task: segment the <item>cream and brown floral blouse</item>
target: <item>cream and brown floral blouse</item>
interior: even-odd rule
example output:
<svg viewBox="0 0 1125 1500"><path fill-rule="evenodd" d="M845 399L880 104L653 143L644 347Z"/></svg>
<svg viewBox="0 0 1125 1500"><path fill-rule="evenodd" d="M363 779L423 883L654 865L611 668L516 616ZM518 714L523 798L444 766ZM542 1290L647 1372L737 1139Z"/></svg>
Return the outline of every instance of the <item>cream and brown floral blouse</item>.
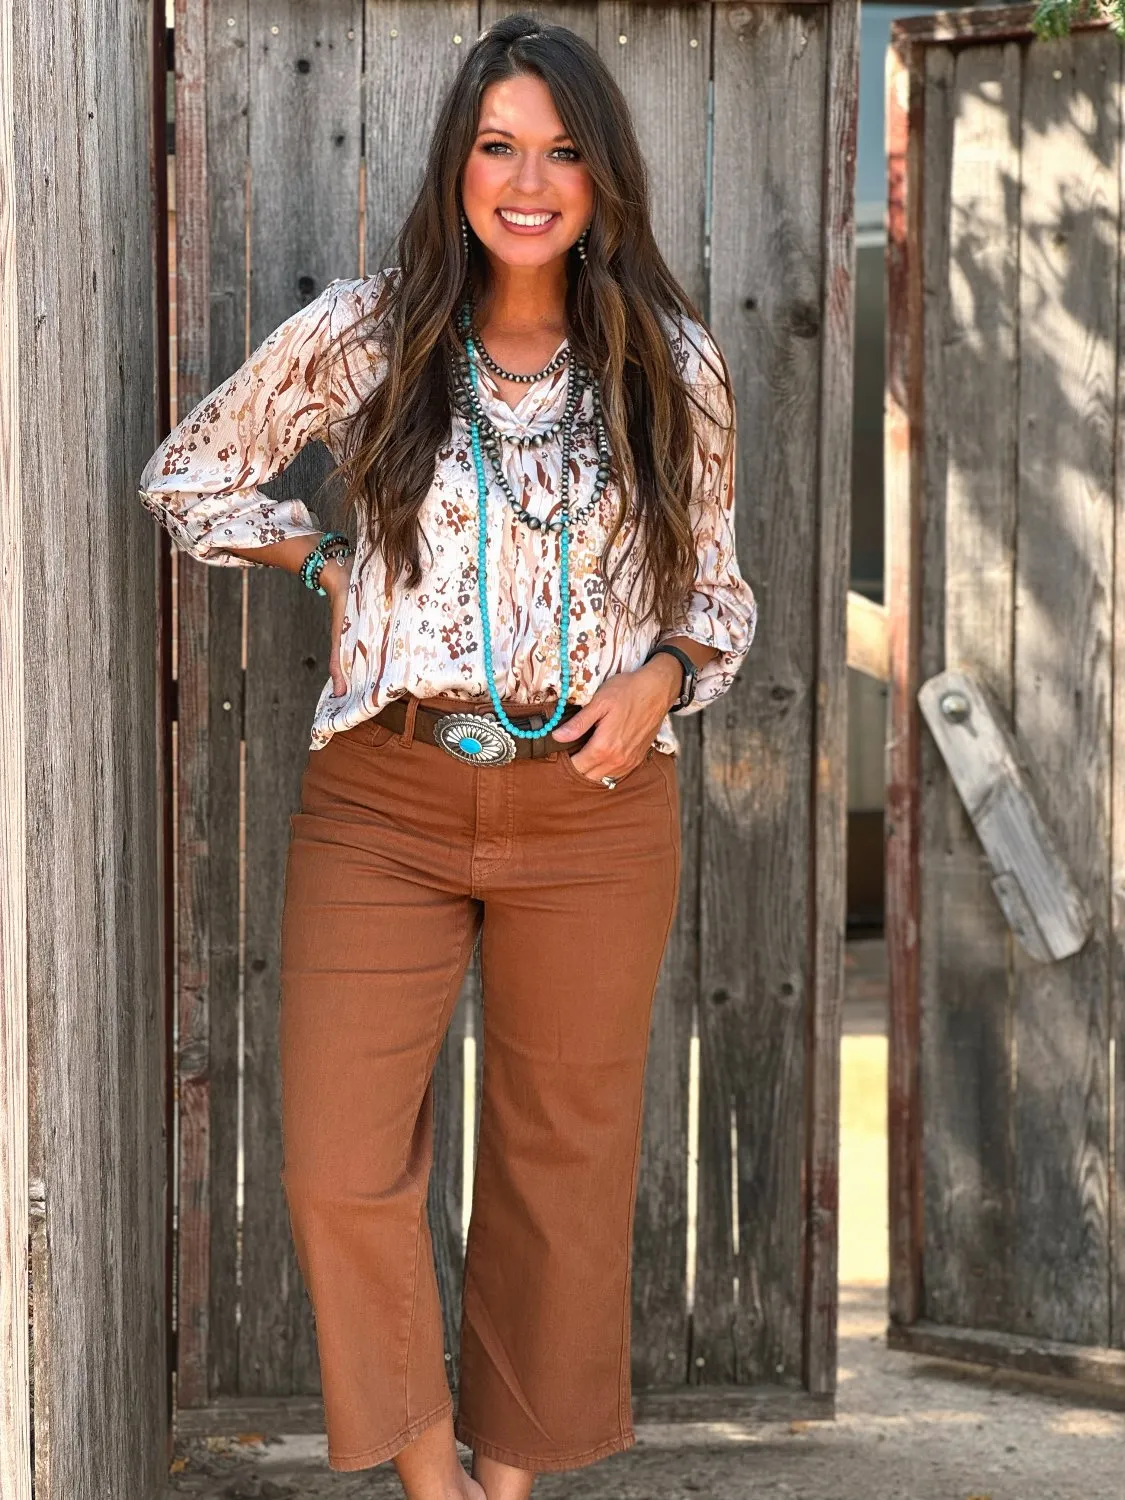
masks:
<svg viewBox="0 0 1125 1500"><path fill-rule="evenodd" d="M261 567L229 552L326 529L301 500L272 500L260 487L283 471L303 445L319 439L339 462L359 435L354 417L386 366L371 340L342 359L325 359L327 340L373 308L387 272L368 278L332 281L314 300L280 324L236 371L181 420L147 462L140 480L140 501L162 522L179 548L206 564ZM467 428L455 413L448 441L436 454L435 479L421 509L423 580L410 590L389 580L377 549L359 581L359 562L369 542L361 523L340 647L347 692L335 697L330 677L323 687L312 724L311 750L323 747L335 731L357 725L398 696L483 698L486 694L477 587L477 487ZM696 584L674 629L630 628L620 598L630 598L639 548L631 551L609 597L597 563L619 501L611 483L596 513L571 527L571 702L586 703L609 675L638 668L656 639L685 634L722 652L699 670L692 713L727 690L755 635L755 597L738 569L734 537L733 442L723 463L723 431L697 412L693 523L699 546ZM501 697L530 705L555 701L559 679L558 536L551 530L532 530L516 517L494 480L489 492L487 597L491 616L495 682ZM504 401L486 370L480 370L480 399L495 426L513 434L531 434L549 427L563 412L566 366L528 387L513 409ZM560 473L559 443L555 439L538 448L503 444L504 471L515 494L532 514L547 518L556 510ZM707 347L705 331L692 324L670 332L681 370L720 423L729 417L722 390L698 351ZM571 506L580 508L591 496L598 462L589 390L579 408L572 458ZM672 754L679 748L668 716L657 731L657 748ZM630 539L628 518L610 556L614 562Z"/></svg>

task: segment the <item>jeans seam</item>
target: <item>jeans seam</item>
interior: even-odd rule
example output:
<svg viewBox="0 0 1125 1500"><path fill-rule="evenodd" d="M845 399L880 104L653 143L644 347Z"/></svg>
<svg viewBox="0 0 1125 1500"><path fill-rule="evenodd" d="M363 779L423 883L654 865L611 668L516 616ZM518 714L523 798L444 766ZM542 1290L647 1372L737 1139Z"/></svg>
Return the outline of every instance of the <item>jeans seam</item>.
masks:
<svg viewBox="0 0 1125 1500"><path fill-rule="evenodd" d="M401 1447L414 1440L425 1430L439 1421L444 1414L452 1414L454 1409L452 1397L450 1396L422 1416L404 1425L392 1438L374 1446L354 1453L340 1453L335 1450L329 1449L329 1459L339 1464L349 1464L369 1459L374 1455L388 1454L388 1450L400 1451Z"/></svg>
<svg viewBox="0 0 1125 1500"><path fill-rule="evenodd" d="M470 907L465 932L445 984L444 997L439 1013L436 1038L431 1044L423 1072L425 1093L446 1029L442 1024L457 977L467 962L475 940L474 923ZM404 1365L404 1410L409 1425L409 1370L418 1288L418 1262L426 1211L427 1190L419 1192L419 1203L412 1284L412 1298Z"/></svg>
<svg viewBox="0 0 1125 1500"><path fill-rule="evenodd" d="M637 1439L632 1426L615 1437L607 1439L586 1449L544 1459L521 1453L514 1449L492 1442L461 1421L459 1414L455 1418L455 1435L461 1442L486 1456L500 1456L500 1462L516 1463L527 1468L538 1464L537 1472L556 1471L581 1464L585 1460L609 1454L634 1445Z"/></svg>

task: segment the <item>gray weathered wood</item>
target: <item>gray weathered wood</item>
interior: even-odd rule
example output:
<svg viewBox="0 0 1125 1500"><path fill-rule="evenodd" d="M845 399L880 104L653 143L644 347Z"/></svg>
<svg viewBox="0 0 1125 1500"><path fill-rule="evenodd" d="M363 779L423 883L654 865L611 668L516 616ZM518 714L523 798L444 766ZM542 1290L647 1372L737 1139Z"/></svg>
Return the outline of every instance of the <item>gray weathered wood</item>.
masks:
<svg viewBox="0 0 1125 1500"><path fill-rule="evenodd" d="M442 97L479 29L477 4L458 0L366 0L366 121L365 268L368 275L396 264L394 239L421 183L425 145L432 132ZM459 1339L463 1261L462 1233L463 1088L465 1038L472 1033L477 1039L475 1112L479 1118L480 1082L483 1065L479 964L475 957L464 983L434 1068L435 1134L427 1213L443 1310L447 1375L455 1392L459 1383Z"/></svg>
<svg viewBox="0 0 1125 1500"><path fill-rule="evenodd" d="M1105 1343L1109 1325L1108 1130L1109 1126L1108 855L1111 750L1109 736L1113 514L1113 407L1117 321L1104 288L1111 282L1119 206L1119 43L1105 30L1029 50L1026 57L1021 117L1022 173L1020 280L1018 540L1015 603L1013 728L1044 792L1044 813L1095 916L1090 942L1064 963L1043 967L1013 951L1014 1045L1018 1068L1012 1127L1016 1161L1012 1332L1089 1344Z"/></svg>
<svg viewBox="0 0 1125 1500"><path fill-rule="evenodd" d="M6 728L0 739L0 1500L31 1500L28 1256L29 1245L27 991L26 770L24 744L27 727L23 645L23 510L20 469L19 314L17 298L18 246L12 11L6 7L0 14L0 579L0 721Z"/></svg>
<svg viewBox="0 0 1125 1500"><path fill-rule="evenodd" d="M704 716L700 1014L701 1064L698 1266L692 1335L693 1378L701 1382L798 1381L803 1368L806 1117L806 1052L812 985L808 866L813 735L818 478L816 447L806 437L818 428L823 282L822 212L826 18L821 10L730 8L715 12L713 181L711 323L730 365L739 404L738 519L740 557L761 604L761 620L751 659L729 693ZM731 1117L737 1126L738 1224L732 1224Z"/></svg>
<svg viewBox="0 0 1125 1500"><path fill-rule="evenodd" d="M726 1421L763 1424L831 1420L835 1414L833 1397L779 1387L697 1388L679 1387L667 1390L634 1390L632 1408L634 1420L654 1423ZM269 1437L324 1433L324 1412L319 1397L227 1397L184 1413L176 1425L179 1437L234 1436L250 1432Z"/></svg>
<svg viewBox="0 0 1125 1500"><path fill-rule="evenodd" d="M287 575L259 568L249 579L246 700L247 724L255 726L246 743L246 808L243 1090L244 1178L238 1389L245 1394L317 1390L319 1381L311 1307L297 1266L282 1183L277 1025L281 917L290 813L296 809L315 702L327 677L328 617L324 602ZM359 133L363 17L361 0L328 0L312 8L296 0L277 0L266 9L250 9L250 342L254 345L335 276L356 275L359 256ZM323 448L309 448L271 488L271 493L303 496L325 526L336 519L312 494L330 462Z"/></svg>
<svg viewBox="0 0 1125 1500"><path fill-rule="evenodd" d="M839 1079L847 873L847 757L839 751L847 742L847 613L851 512L851 449L855 262L854 209L859 51L859 7L844 0L828 12L826 111L823 144L825 179L822 213L822 305L824 322L820 358L820 432L816 494L818 532L815 583L815 697L810 864L812 968L809 986L810 1032L805 1058L807 1106L806 1233L802 1378L811 1394L830 1394L836 1389L839 1198Z"/></svg>
<svg viewBox="0 0 1125 1500"><path fill-rule="evenodd" d="M936 42L1001 42L1012 39L1028 43L1032 38L1031 23L1038 7L1031 4L1014 4L991 7L970 7L941 11L928 15L896 19L892 24L892 42L899 38L906 46L915 41L925 44ZM1087 30L1105 30L1105 20L1095 9L1083 16L1074 18L1070 23L1072 33L1077 34Z"/></svg>
<svg viewBox="0 0 1125 1500"><path fill-rule="evenodd" d="M1118 309L1103 287L1120 279L1121 53L1104 26L1079 28L1066 42L1031 42L1026 8L895 24L889 127L892 139L888 506L892 659L891 784L888 789L888 925L892 978L892 1163L892 1343L1024 1368L1030 1351L1070 1349L1058 1372L1085 1379L1120 1336L1110 1319L1121 1273L1113 1226L1121 1214L1110 1172L1112 1039L1119 1025L1112 945L1114 742L1114 514ZM1002 734L1000 791L986 795L983 839L993 838L988 819L1016 815L1034 832L1036 821L1011 793L1017 774L1029 783L1082 901L1068 896L1079 930L1089 907L1090 939L1055 962L1038 962L1008 932L972 822L981 792L969 792L967 813L931 735L913 762L914 696L925 678L949 672L975 678L1013 739ZM1022 924L1043 901L1007 872L995 892Z"/></svg>
<svg viewBox="0 0 1125 1500"><path fill-rule="evenodd" d="M684 847L680 910L656 997L635 1244L633 1368L638 1389L684 1381L815 1382L820 1410L832 1385L835 1240L834 1089L840 925L841 757L846 539L840 498L846 491L854 6L841 7L830 67L827 10L578 2L542 10L598 45L631 102L653 177L654 226L671 264L691 294L724 320L716 330L733 363L741 422L739 553L766 612L776 605L761 667L751 663L728 701L680 725ZM241 1335L233 1330L231 1282L210 1297L209 1396L315 1390L309 1334L278 1196L271 1196L279 1132L271 1054L283 839L275 811L289 812L326 648L317 601L293 595L292 580L249 574L245 884L246 1208ZM250 148L229 111L221 185L214 170L222 123L208 123L210 211L228 194L229 266L243 230L248 155L253 300L247 321L253 342L306 297L291 266L337 240L351 173L318 168L335 201L317 208L299 142L316 138L298 75L268 77L295 23L312 31L344 4L296 8L292 0L260 15L243 0L228 38L224 8L213 9L210 44L227 58L230 108L242 86ZM393 262L393 235L412 199L439 99L477 31L508 7L365 0L365 185L351 245L362 239L365 274ZM450 1383L457 1388L465 1036L482 1037L478 988L470 974L435 1070L435 1157L428 1208L444 1311ZM704 1011L732 995L730 1019L702 1016L705 1125L696 1358L686 1370L687 1083L691 1019L704 964ZM217 1017L215 942L208 944L211 1133L234 1106L235 1004ZM715 264L709 283L704 252L711 25L718 25ZM212 1269L230 1269L229 1197L211 1149ZM731 1256L731 1102L739 1125L739 1253ZM309 495L319 471L308 453L272 489ZM353 269L335 252L311 277L309 292ZM351 75L319 103L324 119L351 88ZM738 205L750 196L766 206L748 222ZM735 1338L729 1336L736 1273L741 1279ZM809 878L816 847L826 863L818 881ZM827 427L820 443L809 442L823 407ZM231 55L241 36L250 41L237 65ZM702 849L713 866L704 895ZM237 316L241 291L221 305ZM483 1053L476 1047L478 1102Z"/></svg>
<svg viewBox="0 0 1125 1500"><path fill-rule="evenodd" d="M645 1085L645 1111L633 1247L632 1378L641 1388L688 1379L688 1316L684 1290L687 1268L688 1216L688 1098L691 1037L698 998L699 848L701 717L689 716L676 727L681 750L677 770L681 812L681 869L678 907L655 998ZM665 258L687 292L702 309L706 302L705 219L708 81L710 70L710 14L708 6L668 6L656 11L630 4L604 3L599 7L598 48L626 96L649 171L654 230Z"/></svg>
<svg viewBox="0 0 1125 1500"><path fill-rule="evenodd" d="M177 1403L183 1408L205 1400L212 1378L221 1386L236 1357L236 1228L239 821L242 579L177 556L178 978L179 1191L177 1279ZM245 0L225 8L222 29L208 37L202 0L181 0L176 16L177 216L177 416L185 415L245 353L244 184L246 71ZM243 23L229 28L227 16Z"/></svg>
<svg viewBox="0 0 1125 1500"><path fill-rule="evenodd" d="M369 275L395 264L394 240L421 184L424 154L445 91L478 31L478 9L475 0L366 0L366 125L365 272Z"/></svg>
<svg viewBox="0 0 1125 1500"><path fill-rule="evenodd" d="M178 557L179 998L180 1170L177 1403L182 1407L205 1400L209 1389L232 1386L237 1378L238 1230L236 1195L238 1152L240 821L243 578L235 571L219 570ZM247 0L207 10L196 0L186 0L177 16L177 212L178 402L181 416L237 366L246 355L245 199L248 89Z"/></svg>
<svg viewBox="0 0 1125 1500"><path fill-rule="evenodd" d="M203 1146L208 1175L207 1221L199 1226L211 1260L210 1307L200 1299L185 1310L178 1327L187 1329L189 1311L206 1314L207 1348L198 1365L198 1381L177 1400L202 1399L213 1389L237 1389L239 1350L238 1310L240 1262L237 1181L240 1145L238 1097L240 1065L241 979L243 658L245 578L240 572L180 559L180 581L203 608L191 614L193 660L180 662L181 787L198 799L200 879L207 913L206 946L201 952L204 982L197 1023L201 1049L207 1105ZM248 351L247 197L249 78L249 3L239 0L235 5L208 6L205 64L206 172L199 189L208 207L208 234L198 251L209 257L200 294L208 297L207 377L198 394L205 394L242 362ZM191 677L191 700L204 704L206 736L202 744L193 738L184 686ZM180 919L181 938L190 940L185 919ZM178 225L189 201L182 194Z"/></svg>
<svg viewBox="0 0 1125 1500"><path fill-rule="evenodd" d="M953 55L939 48L926 56L924 192L925 256L924 400L931 438L927 447L921 587L931 601L922 611L922 675L933 675L948 665L972 665L1008 714L1011 706L1010 654L1015 528L1015 428L1019 150L1009 125L1019 109L1019 51L1014 47L978 47ZM1013 1169L1007 1139L1011 1104L1009 937L991 890L977 835L929 734L921 744L922 904L922 1079L926 1221L929 1227L924 1280L929 1317L985 1327L1002 1325L1009 1299Z"/></svg>
<svg viewBox="0 0 1125 1500"><path fill-rule="evenodd" d="M1120 1350L1081 1346L1065 1342L1010 1334L1002 1331L950 1326L923 1319L908 1327L893 1325L889 1332L888 1343L890 1347L922 1355L964 1360L971 1363L1018 1371L1027 1374L1080 1383L1101 1391L1103 1398L1111 1394L1125 1395L1125 1357Z"/></svg>
<svg viewBox="0 0 1125 1500"><path fill-rule="evenodd" d="M75 0L49 13L21 2L10 10L15 55L14 100L22 524L24 694L36 697L35 725L25 738L28 1060L31 1095L27 1165L40 1190L31 1215L35 1493L46 1500L156 1491L164 1470L168 1404L165 1314L165 1037L162 971L155 673L157 546L155 528L136 502L135 481L157 437L150 111L150 9L146 0Z"/></svg>
<svg viewBox="0 0 1125 1500"><path fill-rule="evenodd" d="M921 709L993 872L991 886L1012 930L1029 956L1041 964L1064 959L1081 950L1091 930L1091 913L1042 814L1015 741L983 686L968 671L950 669L927 680L918 693Z"/></svg>
<svg viewBox="0 0 1125 1500"><path fill-rule="evenodd" d="M886 535L884 573L888 617L889 677L885 824L886 874L885 926L890 996L888 1047L888 1173L890 1254L888 1308L891 1324L911 1323L920 1315L923 1254L921 1152L921 1101L919 1091L920 886L918 853L920 720L915 696L920 677L920 517L922 482L921 445L922 206L921 167L923 137L921 61L904 46L892 46L887 56L886 93L888 196L886 268L887 333L884 442Z"/></svg>

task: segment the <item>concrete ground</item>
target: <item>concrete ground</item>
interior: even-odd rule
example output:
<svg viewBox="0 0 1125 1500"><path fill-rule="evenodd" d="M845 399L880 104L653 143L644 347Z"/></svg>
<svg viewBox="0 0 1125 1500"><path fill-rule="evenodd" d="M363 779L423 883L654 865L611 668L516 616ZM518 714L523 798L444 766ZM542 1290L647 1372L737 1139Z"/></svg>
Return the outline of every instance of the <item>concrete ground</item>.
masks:
<svg viewBox="0 0 1125 1500"><path fill-rule="evenodd" d="M538 1477L535 1500L839 1500L1121 1500L1125 1495L1125 1409L1113 1410L1108 1397L889 1350L885 1346L886 1222L886 993L881 942L849 942L842 1067L840 1305L837 1415L835 1421L764 1426L725 1421L687 1425L639 1424L637 1446L583 1469ZM392 1463L349 1475L328 1471L324 1437L244 1438L190 1439L179 1444L167 1500L183 1495L215 1500L390 1500L403 1494Z"/></svg>

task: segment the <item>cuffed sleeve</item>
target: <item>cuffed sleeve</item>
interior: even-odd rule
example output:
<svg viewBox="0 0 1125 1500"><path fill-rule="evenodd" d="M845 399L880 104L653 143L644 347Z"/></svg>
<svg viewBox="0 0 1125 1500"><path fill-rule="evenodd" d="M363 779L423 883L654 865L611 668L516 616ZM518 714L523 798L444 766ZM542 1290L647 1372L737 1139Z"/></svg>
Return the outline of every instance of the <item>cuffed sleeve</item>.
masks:
<svg viewBox="0 0 1125 1500"><path fill-rule="evenodd" d="M698 669L694 699L677 717L697 712L728 690L749 649L758 623L756 598L740 570L735 547L735 417L727 392L717 373L697 351L691 363L696 367L691 386L704 411L692 406L695 431L692 519L697 551L697 575L677 622L659 635L661 642L680 635L716 648L721 653ZM718 369L717 351L700 329L700 345Z"/></svg>
<svg viewBox="0 0 1125 1500"><path fill-rule="evenodd" d="M313 300L274 329L241 366L181 420L147 461L140 479L140 501L168 531L178 548L208 564L249 567L261 565L229 552L230 547L251 548L324 531L320 522L301 499L272 500L258 487L281 474L304 445L326 437L330 423L342 413L346 393L330 378L328 346L355 299L348 296L360 283L336 279Z"/></svg>

